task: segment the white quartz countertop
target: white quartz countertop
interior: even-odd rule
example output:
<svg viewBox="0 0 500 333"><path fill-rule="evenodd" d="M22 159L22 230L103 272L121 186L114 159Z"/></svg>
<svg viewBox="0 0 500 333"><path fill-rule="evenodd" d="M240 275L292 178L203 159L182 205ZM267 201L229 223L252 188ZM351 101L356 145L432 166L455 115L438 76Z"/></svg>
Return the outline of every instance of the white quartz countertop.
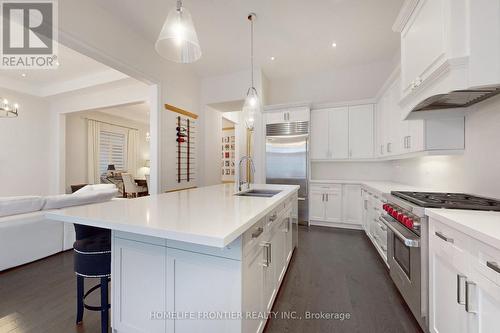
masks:
<svg viewBox="0 0 500 333"><path fill-rule="evenodd" d="M90 205L72 207L46 213L47 218L69 223L76 223L150 236L216 247L225 247L241 235L260 219L270 212L292 194L298 191L299 186L293 185L254 185L253 188L259 189L282 190L271 198L234 196L234 184L225 184L205 187L126 200L116 200L108 202Z"/></svg>
<svg viewBox="0 0 500 333"><path fill-rule="evenodd" d="M424 211L430 218L435 219L474 238L484 242L496 248L500 249L500 212L486 211L463 210L428 208Z"/></svg>
<svg viewBox="0 0 500 333"><path fill-rule="evenodd" d="M359 184L381 194L390 194L391 191L432 191L431 189L425 188L409 185L401 183L386 181L377 181L355 180L309 180L310 184Z"/></svg>

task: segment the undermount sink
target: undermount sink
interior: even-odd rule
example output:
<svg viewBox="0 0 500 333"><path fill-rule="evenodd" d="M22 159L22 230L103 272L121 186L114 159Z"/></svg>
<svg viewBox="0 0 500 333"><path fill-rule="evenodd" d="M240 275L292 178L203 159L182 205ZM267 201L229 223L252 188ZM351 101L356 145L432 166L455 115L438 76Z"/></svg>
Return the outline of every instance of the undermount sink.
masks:
<svg viewBox="0 0 500 333"><path fill-rule="evenodd" d="M237 196L258 197L264 197L269 198L267 197L272 197L277 194L281 192L282 191L274 190L265 190L254 189L247 191L234 194Z"/></svg>

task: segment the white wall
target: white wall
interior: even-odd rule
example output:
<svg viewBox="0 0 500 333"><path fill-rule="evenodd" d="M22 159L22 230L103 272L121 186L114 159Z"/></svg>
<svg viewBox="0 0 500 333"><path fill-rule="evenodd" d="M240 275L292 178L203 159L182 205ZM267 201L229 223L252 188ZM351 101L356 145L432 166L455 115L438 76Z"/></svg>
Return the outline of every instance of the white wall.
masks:
<svg viewBox="0 0 500 333"><path fill-rule="evenodd" d="M325 71L305 76L269 80L268 97L267 104L280 104L306 101L313 103L321 103L340 102L373 98L380 89L394 67L394 60L389 61L356 66L341 68L329 71Z"/></svg>
<svg viewBox="0 0 500 333"><path fill-rule="evenodd" d="M81 112L73 113L66 116L66 192L70 194L70 185L88 183L87 160L87 148L88 144L87 125L87 118L93 119L122 126L138 129L139 145L137 173L137 177L141 177L150 172L148 168L144 167L145 161L150 158L150 153L149 144L146 140L146 134L149 130L149 126L146 124L119 117L114 116L97 111Z"/></svg>
<svg viewBox="0 0 500 333"><path fill-rule="evenodd" d="M500 96L481 103L476 106L477 110L466 117L465 144L466 148L464 155L454 156L431 156L393 162L395 180L414 185L418 185L441 191L462 191L491 197L500 198Z"/></svg>
<svg viewBox="0 0 500 333"><path fill-rule="evenodd" d="M22 94L4 89L0 89L0 96L9 100L17 102L20 106L18 118L0 118L0 196L33 195L42 195L51 193L51 174L53 149L50 123L51 121L49 107L46 101L40 98Z"/></svg>
<svg viewBox="0 0 500 333"><path fill-rule="evenodd" d="M318 180L387 180L391 178L392 167L390 163L382 161L380 162L311 162L311 179Z"/></svg>
<svg viewBox="0 0 500 333"><path fill-rule="evenodd" d="M216 111L208 105L213 104L243 100L250 85L251 72L248 70L214 77L203 78L201 85L201 107L203 111L200 116L200 127L203 131L201 135L204 139L204 146L203 157L201 158L204 168L200 171L201 183L206 185L220 183L220 167L213 165L213 155L215 151L213 147L220 145L220 131L221 117L220 112ZM255 130L253 134L253 148L252 155L254 159L256 169L255 176L255 182L260 183L264 183L264 136L261 115L257 115L255 125ZM262 89L266 84L266 79L260 70L256 70L254 75L255 87L258 93L266 104L265 100L266 92ZM240 137L238 142L241 143L241 139L247 136L242 124L236 126L236 136ZM244 145L240 144L239 155L245 154L246 140ZM218 152L220 156L220 146Z"/></svg>
<svg viewBox="0 0 500 333"><path fill-rule="evenodd" d="M190 68L183 65L170 62L160 57L156 52L152 41L146 39L138 32L123 18L103 9L99 5L100 0L66 0L59 3L59 26L60 30L59 39L62 44L97 60L132 77L151 83L159 84L161 94L158 98L158 107L156 112L151 112L152 125L151 130L151 154L152 158L151 181L155 181L156 169L160 168L165 158L166 148L161 146L161 133L165 133L164 126L168 126L167 121L163 119L164 111L163 104L167 103L198 114L199 107L200 81ZM160 176L157 180L161 190L166 184L162 184L159 178L171 170L160 170ZM93 19L89 26L89 18ZM199 164L199 168L203 167Z"/></svg>

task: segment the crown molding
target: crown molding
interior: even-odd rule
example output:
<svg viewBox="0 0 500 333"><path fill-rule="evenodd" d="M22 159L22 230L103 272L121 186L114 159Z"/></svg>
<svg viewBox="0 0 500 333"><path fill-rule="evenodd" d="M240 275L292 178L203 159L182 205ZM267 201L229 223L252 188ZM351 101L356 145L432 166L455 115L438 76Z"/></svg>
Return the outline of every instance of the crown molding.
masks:
<svg viewBox="0 0 500 333"><path fill-rule="evenodd" d="M422 0L405 0L405 1L391 29L395 32L401 33L409 20L414 11L417 6Z"/></svg>

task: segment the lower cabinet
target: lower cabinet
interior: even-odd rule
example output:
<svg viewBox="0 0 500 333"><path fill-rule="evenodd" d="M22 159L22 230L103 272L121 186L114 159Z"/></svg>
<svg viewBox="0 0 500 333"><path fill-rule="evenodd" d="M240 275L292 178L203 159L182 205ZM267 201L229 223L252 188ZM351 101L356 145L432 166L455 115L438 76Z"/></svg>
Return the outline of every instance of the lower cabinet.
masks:
<svg viewBox="0 0 500 333"><path fill-rule="evenodd" d="M361 189L360 185L354 184L315 184L310 185L310 204L309 211L310 217L309 219L311 224L316 225L334 226L339 227L360 229L362 220L361 199Z"/></svg>
<svg viewBox="0 0 500 333"><path fill-rule="evenodd" d="M382 213L382 207L384 203L383 198L378 194L367 190L363 187L362 192L362 225L367 235L383 259L387 264L387 228L379 219Z"/></svg>
<svg viewBox="0 0 500 333"><path fill-rule="evenodd" d="M114 333L136 333L177 332L258 333L262 332L266 322L266 315L272 308L276 296L286 271L293 251L292 204L272 213L272 218L266 216L240 238L224 249L214 248L119 232L113 232L112 249L112 327ZM242 316L237 318L231 316Z"/></svg>
<svg viewBox="0 0 500 333"><path fill-rule="evenodd" d="M486 333L499 331L498 325L500 314L500 268L497 264L500 260L500 250L491 247L436 220L432 219L429 224L430 228L429 250L430 258L430 291L430 332L437 333Z"/></svg>

